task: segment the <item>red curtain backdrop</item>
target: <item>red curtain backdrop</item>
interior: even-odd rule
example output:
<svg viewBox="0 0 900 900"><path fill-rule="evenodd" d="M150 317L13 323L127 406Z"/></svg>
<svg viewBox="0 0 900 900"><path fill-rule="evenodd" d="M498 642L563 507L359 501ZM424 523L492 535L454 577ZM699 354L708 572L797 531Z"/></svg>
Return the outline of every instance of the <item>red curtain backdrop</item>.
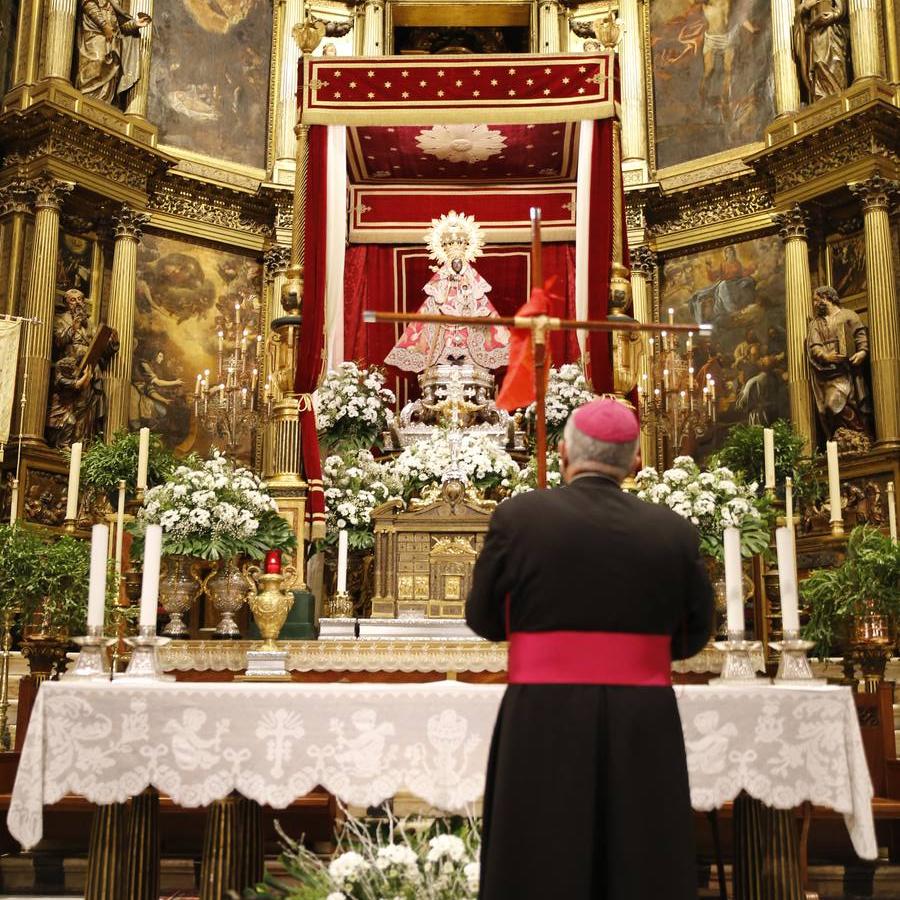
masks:
<svg viewBox="0 0 900 900"><path fill-rule="evenodd" d="M363 324L363 310L416 312L424 299L423 286L432 275L426 250L418 247L396 247L369 244L348 246L346 255L344 285L345 319L345 358L365 364L381 365L402 331L402 326L389 324ZM486 247L484 254L473 264L492 287L489 297L500 315L512 315L526 301L530 285L530 247L517 245ZM543 248L543 271L545 279L554 281L551 292L555 297L550 315L573 318L575 314L575 243L546 243ZM556 365L579 360L579 352L575 333L555 332L551 340L552 363ZM397 392L401 403L417 395L416 375L388 367L389 386Z"/></svg>
<svg viewBox="0 0 900 900"><path fill-rule="evenodd" d="M300 353L295 379L295 390L301 395L308 395L315 391L325 363L325 293L327 166L327 131L325 126L311 126L309 132L309 156L306 184L306 220L304 254L304 285L300 334ZM302 467L308 486L306 513L310 539L325 537L325 511L322 475L315 416L311 403L301 404L300 416Z"/></svg>

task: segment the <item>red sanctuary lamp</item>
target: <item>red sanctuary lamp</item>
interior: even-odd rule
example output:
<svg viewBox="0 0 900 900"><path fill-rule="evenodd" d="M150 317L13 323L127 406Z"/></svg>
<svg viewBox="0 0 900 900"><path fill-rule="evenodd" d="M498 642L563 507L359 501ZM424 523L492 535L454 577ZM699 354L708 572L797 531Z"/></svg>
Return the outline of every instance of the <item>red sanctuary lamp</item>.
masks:
<svg viewBox="0 0 900 900"><path fill-rule="evenodd" d="M282 555L281 550L268 550L265 557L264 572L268 574L281 574L282 570Z"/></svg>

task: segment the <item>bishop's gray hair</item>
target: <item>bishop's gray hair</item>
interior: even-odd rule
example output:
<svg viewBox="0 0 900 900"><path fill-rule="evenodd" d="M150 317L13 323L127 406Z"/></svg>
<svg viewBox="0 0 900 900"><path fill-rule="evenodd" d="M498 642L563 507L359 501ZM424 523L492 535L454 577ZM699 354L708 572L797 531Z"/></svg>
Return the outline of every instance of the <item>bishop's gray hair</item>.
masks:
<svg viewBox="0 0 900 900"><path fill-rule="evenodd" d="M576 427L573 413L568 419L564 429L563 437L567 450L570 467L585 463L597 463L621 473L623 476L629 474L640 439L623 443L614 443L597 440L587 435Z"/></svg>

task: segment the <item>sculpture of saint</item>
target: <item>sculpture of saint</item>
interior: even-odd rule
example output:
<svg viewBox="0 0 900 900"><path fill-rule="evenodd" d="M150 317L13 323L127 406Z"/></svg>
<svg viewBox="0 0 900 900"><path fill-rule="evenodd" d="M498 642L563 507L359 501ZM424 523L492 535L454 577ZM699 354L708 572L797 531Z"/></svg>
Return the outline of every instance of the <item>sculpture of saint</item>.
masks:
<svg viewBox="0 0 900 900"><path fill-rule="evenodd" d="M75 85L84 95L115 105L119 97L136 84L140 77L140 30L150 25L151 19L145 12L133 17L112 0L81 0L80 5L77 32L77 66Z"/></svg>
<svg viewBox="0 0 900 900"><path fill-rule="evenodd" d="M813 293L814 316L809 320L806 341L807 354L812 372L812 389L821 425L828 440L835 440L846 448L860 449L866 447L871 436L870 420L872 407L863 367L869 351L867 329L856 312L841 308L839 295L831 286L819 286Z"/></svg>
<svg viewBox="0 0 900 900"><path fill-rule="evenodd" d="M848 65L850 54L850 39L847 0L800 0L796 8L793 29L793 45L799 76L809 103L838 93L847 87L849 82Z"/></svg>
<svg viewBox="0 0 900 900"><path fill-rule="evenodd" d="M88 315L84 294L80 290L72 289L64 294L65 310L54 320L53 337L54 362L51 377L50 406L47 423L47 435L50 445L59 448L68 446L77 441L89 441L98 430L105 413L104 372L110 358L118 349L118 339L113 339L96 365L80 366L91 345L95 332Z"/></svg>
<svg viewBox="0 0 900 900"><path fill-rule="evenodd" d="M433 268L434 274L424 287L426 298L418 312L485 319L499 315L486 295L492 288L470 263L482 253L483 236L473 217L453 211L432 221L432 226L425 236L431 258L439 264ZM411 322L384 361L405 371L419 372L436 365L474 365L486 371L506 366L509 359L509 330L502 326L478 327Z"/></svg>

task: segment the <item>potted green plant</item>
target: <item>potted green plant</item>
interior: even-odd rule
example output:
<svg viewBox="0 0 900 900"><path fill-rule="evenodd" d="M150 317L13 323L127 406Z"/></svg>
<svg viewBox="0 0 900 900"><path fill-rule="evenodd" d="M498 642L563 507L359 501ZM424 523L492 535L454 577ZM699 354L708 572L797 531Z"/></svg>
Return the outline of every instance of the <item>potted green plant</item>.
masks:
<svg viewBox="0 0 900 900"><path fill-rule="evenodd" d="M120 480L126 481L126 496L130 499L135 496L137 475L139 434L122 430L116 433L109 442L94 442L83 454L81 464L81 482L83 486L107 497L112 506L116 505ZM175 457L163 444L159 436L151 433L149 446L148 467L148 488L165 483L177 464Z"/></svg>
<svg viewBox="0 0 900 900"><path fill-rule="evenodd" d="M814 458L805 453L804 438L795 431L788 421L778 420L771 425L774 435L776 494L783 498L785 480L788 476L792 479L795 508L799 510L802 506L811 503L821 495L822 487L818 477ZM741 474L747 482L756 482L759 493L764 490L764 426L738 424L730 428L722 447L710 461L710 465L727 467Z"/></svg>
<svg viewBox="0 0 900 900"><path fill-rule="evenodd" d="M803 635L816 643L816 652L821 656L830 655L835 649L862 654L880 647L882 674L900 610L900 547L877 528L863 525L853 529L848 540L846 557L841 565L831 569L815 570L800 586L801 595L809 606L809 620Z"/></svg>

